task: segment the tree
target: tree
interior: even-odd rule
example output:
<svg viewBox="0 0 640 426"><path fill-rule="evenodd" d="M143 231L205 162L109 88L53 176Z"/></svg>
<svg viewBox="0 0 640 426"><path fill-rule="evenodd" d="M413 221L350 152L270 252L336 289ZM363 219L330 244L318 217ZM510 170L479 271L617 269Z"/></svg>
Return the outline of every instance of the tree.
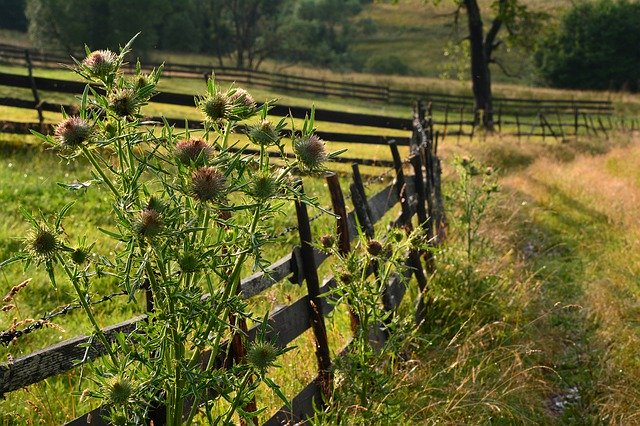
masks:
<svg viewBox="0 0 640 426"><path fill-rule="evenodd" d="M0 13L0 29L5 29L21 31L23 32L27 30L27 20L24 12L25 6L25 0L0 0L0 9L3 13Z"/></svg>
<svg viewBox="0 0 640 426"><path fill-rule="evenodd" d="M480 121L480 115L482 111L482 125L489 130L493 130L493 102L490 64L502 65L495 59L494 54L499 47L506 42L512 43L529 44L533 43L534 35L538 32L543 14L529 11L521 0L493 0L490 5L494 15L486 33L481 11L478 0L453 0L458 7L454 14L456 25L462 9L466 10L468 35L470 50L471 73L472 89L475 101L476 121ZM498 38L504 27L507 31L506 37ZM432 0L437 5L441 0Z"/></svg>
<svg viewBox="0 0 640 426"><path fill-rule="evenodd" d="M536 62L544 79L553 86L578 89L626 89L634 91L640 90L640 14L640 3L623 0L599 0L595 2L576 3L561 19L559 27L552 31L540 48L536 56Z"/></svg>
<svg viewBox="0 0 640 426"><path fill-rule="evenodd" d="M144 32L137 45L141 51L149 50L157 44L158 33L156 28L167 14L169 0L141 0L137 1L121 0L26 0L26 15L29 22L28 30L31 37L40 48L62 48L69 52L82 52L85 43L93 49L110 48L114 50L122 43L138 32Z"/></svg>

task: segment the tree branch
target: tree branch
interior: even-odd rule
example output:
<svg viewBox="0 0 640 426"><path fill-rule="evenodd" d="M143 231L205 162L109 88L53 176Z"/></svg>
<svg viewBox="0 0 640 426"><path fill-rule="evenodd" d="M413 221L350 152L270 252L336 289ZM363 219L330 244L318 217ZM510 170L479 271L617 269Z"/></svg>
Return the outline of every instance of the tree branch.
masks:
<svg viewBox="0 0 640 426"><path fill-rule="evenodd" d="M492 59L491 58L490 63L496 64L504 74L508 77L517 77L519 73L511 73L500 60Z"/></svg>

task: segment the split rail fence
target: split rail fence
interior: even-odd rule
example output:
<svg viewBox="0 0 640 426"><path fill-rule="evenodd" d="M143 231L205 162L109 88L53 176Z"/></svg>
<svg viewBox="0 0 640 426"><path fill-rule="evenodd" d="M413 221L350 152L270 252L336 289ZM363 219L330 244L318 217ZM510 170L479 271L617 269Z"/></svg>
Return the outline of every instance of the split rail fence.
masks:
<svg viewBox="0 0 640 426"><path fill-rule="evenodd" d="M473 97L395 88L385 84L365 84L341 80L320 79L284 74L215 66L216 78L221 81L233 82L254 87L261 87L279 91L301 93L317 96L333 96L375 102L407 105L418 99L432 105L431 111L439 116L433 123L444 129L443 135L474 137L479 123ZM499 131L521 137L550 137L561 139L582 134L604 135L616 128L636 129L640 127L636 120L613 119L614 106L610 100L556 99L533 99L494 97L493 106L496 125ZM73 65L68 55L43 53L0 44L0 63L32 67L59 69L61 64ZM210 65L164 64L165 72L170 75L194 78L201 78L210 74L212 69ZM149 63L147 68L160 65Z"/></svg>
<svg viewBox="0 0 640 426"><path fill-rule="evenodd" d="M353 173L348 195L344 197L336 173L327 173L326 178L336 219L336 231L339 250L346 255L351 249L350 244L360 232L373 239L375 224L379 222L399 204L399 212L389 225L406 229L416 226L422 227L429 244L439 244L444 240L445 220L441 191L441 167L433 137L432 122L414 113L411 153L407 160L402 161L395 141L389 142L395 174L394 182L369 198L357 164L352 165ZM286 279L299 284L306 283L307 294L289 305L272 313L268 319L269 329L264 337L282 349L307 330L312 329L315 341L317 368L317 377L292 399L290 405L281 407L264 425L275 425L297 423L312 415L315 407L324 407L333 385L332 364L324 318L336 308L330 290L341 284L333 277L328 278L320 285L317 268L328 258L327 254L315 248L306 205L300 201L295 204L300 245L261 272L241 280L241 296L247 300ZM80 363L91 361L105 354L105 350L98 341L87 336L80 336L0 365L0 396L76 368ZM388 311L397 311L410 285L417 285L415 305L415 322L419 323L426 319L426 309L428 277L435 269L435 262L430 251L413 251L407 253L405 276L395 276L387 284L380 304ZM118 334L126 334L135 329L137 323L146 320L143 315L103 329L107 338L113 342ZM73 426L88 425L105 425L100 407L68 423ZM237 359L237 352L245 349L226 342L217 363L218 369ZM0 333L0 342L6 342L21 335L19 331ZM255 339L258 326L247 331L248 341ZM382 326L378 337L382 339L390 332ZM348 214L345 199L350 199L354 208ZM155 419L155 424L162 424L161 416ZM405 169L413 172L405 176ZM200 365L208 365L206 359Z"/></svg>
<svg viewBox="0 0 640 426"><path fill-rule="evenodd" d="M34 77L30 71L28 76L4 73L0 73L0 86L32 90L32 99L23 99L0 97L0 105L37 111L40 122L20 122L0 121L0 131L7 133L29 134L29 129L44 131L51 130L51 126L44 123L43 111L60 112L61 107L59 103L48 102L42 99L48 92L75 95L84 91L85 84L68 80ZM315 121L345 124L373 128L377 134L366 134L327 132L318 132L319 136L325 140L335 142L365 144L385 144L394 139L398 145L408 146L410 141L408 137L402 137L384 134L385 130L411 131L412 120L401 118L322 109L315 109ZM162 92L154 96L153 102L170 105L194 107L194 96L180 93ZM309 109L297 106L275 105L270 111L270 115L283 116L290 114L294 118L302 119L309 114ZM362 165L391 166L393 162L383 159L344 158L335 159L341 162L356 162ZM146 121L161 123L165 120L170 124L180 128L185 127L185 120L181 118L173 118L147 117ZM192 130L203 126L200 122L188 122ZM66 110L72 112L76 107L72 105L62 105ZM242 126L237 129L242 132Z"/></svg>

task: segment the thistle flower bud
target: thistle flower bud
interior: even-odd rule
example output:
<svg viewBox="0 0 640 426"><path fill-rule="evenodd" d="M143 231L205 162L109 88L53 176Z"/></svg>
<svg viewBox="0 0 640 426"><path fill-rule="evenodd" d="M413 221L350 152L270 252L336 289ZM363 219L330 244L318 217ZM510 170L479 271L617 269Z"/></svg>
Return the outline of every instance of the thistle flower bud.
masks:
<svg viewBox="0 0 640 426"><path fill-rule="evenodd" d="M218 200L223 198L226 185L226 180L223 174L214 167L203 167L194 171L192 175L192 183L191 190L193 197L203 202Z"/></svg>
<svg viewBox="0 0 640 426"><path fill-rule="evenodd" d="M383 247L382 243L376 240L369 240L367 243L367 252L372 255L374 256L378 256L382 251Z"/></svg>
<svg viewBox="0 0 640 426"><path fill-rule="evenodd" d="M323 247L325 248L329 248L333 246L335 242L334 236L326 234L328 235L323 235L320 239L320 241Z"/></svg>
<svg viewBox="0 0 640 426"><path fill-rule="evenodd" d="M157 210L151 209L145 209L141 211L140 216L137 222L135 223L134 228L138 235L142 237L151 238L157 235L161 232L163 225L163 220L160 214Z"/></svg>
<svg viewBox="0 0 640 426"><path fill-rule="evenodd" d="M41 227L31 233L31 234L27 239L27 247L34 257L41 261L44 261L53 259L57 252L61 247L61 244L55 234L46 228Z"/></svg>
<svg viewBox="0 0 640 426"><path fill-rule="evenodd" d="M180 268L183 273L191 273L195 272L200 269L201 263L199 257L195 253L189 252L185 252L178 260L178 264Z"/></svg>
<svg viewBox="0 0 640 426"><path fill-rule="evenodd" d="M133 391L133 385L128 381L118 377L113 377L107 382L104 390L108 400L113 403L117 405L123 404L127 402L132 395Z"/></svg>
<svg viewBox="0 0 640 426"><path fill-rule="evenodd" d="M263 341L255 341L248 349L246 357L248 363L261 370L263 370L273 365L278 355L278 350L272 343Z"/></svg>
<svg viewBox="0 0 640 426"><path fill-rule="evenodd" d="M272 124L269 120L262 120L259 124L255 125L249 127L247 135L252 142L258 145L263 146L267 146L277 144L279 139L280 139L278 134Z"/></svg>
<svg viewBox="0 0 640 426"><path fill-rule="evenodd" d="M81 265L87 262L89 258L89 254L90 254L88 249L84 247L78 247L71 253L70 257L73 262L78 265Z"/></svg>
<svg viewBox="0 0 640 426"><path fill-rule="evenodd" d="M234 105L242 106L248 108L256 108L256 103L253 97L245 90L241 88L237 88L228 97L229 102Z"/></svg>
<svg viewBox="0 0 640 426"><path fill-rule="evenodd" d="M211 148L204 139L197 137L193 137L187 140L182 140L177 143L174 150L174 153L179 162L186 165L194 164L200 166L206 164L211 152Z"/></svg>
<svg viewBox="0 0 640 426"><path fill-rule="evenodd" d="M200 100L198 106L209 120L213 122L217 122L227 118L231 108L230 102L227 96L221 93L217 93L215 94L206 96L206 97Z"/></svg>
<svg viewBox="0 0 640 426"><path fill-rule="evenodd" d="M258 173L254 178L250 185L250 194L255 198L261 200L265 200L275 195L277 191L278 187L276 181L270 174L266 173Z"/></svg>
<svg viewBox="0 0 640 426"><path fill-rule="evenodd" d="M300 162L308 170L313 171L321 169L323 163L328 158L324 141L314 134L310 136L295 138L293 142L293 149Z"/></svg>
<svg viewBox="0 0 640 426"><path fill-rule="evenodd" d="M121 117L133 116L137 112L138 102L135 91L131 89L126 88L124 89L118 89L109 95L108 100L110 109L117 115Z"/></svg>
<svg viewBox="0 0 640 426"><path fill-rule="evenodd" d="M79 117L69 117L56 126L54 133L55 136L62 145L69 148L77 147L90 138L92 132L91 125L85 120Z"/></svg>
<svg viewBox="0 0 640 426"><path fill-rule="evenodd" d="M113 52L109 50L98 50L91 53L83 60L82 65L95 76L99 77L103 77L115 70L117 63L117 55Z"/></svg>

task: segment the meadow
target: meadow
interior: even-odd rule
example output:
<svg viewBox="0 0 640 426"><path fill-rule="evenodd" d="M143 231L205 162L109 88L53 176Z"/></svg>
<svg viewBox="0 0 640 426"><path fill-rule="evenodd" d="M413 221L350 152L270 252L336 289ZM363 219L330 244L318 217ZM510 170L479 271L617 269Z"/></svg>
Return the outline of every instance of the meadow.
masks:
<svg viewBox="0 0 640 426"><path fill-rule="evenodd" d="M420 330L407 333L394 369L379 365L387 378L385 396L371 391L378 411L365 415L352 407L348 370L338 371L339 396L333 403L337 410L354 416L351 423L402 424L640 424L640 359L636 353L640 343L640 291L637 278L640 273L640 230L637 223L640 195L640 134L636 132L612 132L607 138L585 135L565 141L515 138L480 132L473 140L446 138L439 150L444 163L450 241L434 253L439 266L429 282L429 320ZM91 179L88 165L80 160L68 162L41 146L34 137L0 133L0 261L20 247L28 229L19 209L51 214L72 200L77 200L67 219L77 235L87 233L89 241L105 241L97 227L110 227L109 206L99 191L83 190L78 198L57 184ZM436 10L417 1L401 2L401 17L385 23L390 5L380 1L366 13L382 28L377 41L359 41L355 48L367 54L377 48L408 51L412 66L430 69L426 76L349 75L354 81L369 82L390 81L407 88L437 88L452 93L468 93L468 83L437 80L442 40L450 31L444 3ZM69 373L9 394L0 403L0 425L58 424L92 408L91 402L81 401L78 374ZM0 270L0 296L27 277L33 279L16 299L16 310L0 314L0 331L7 329L16 318L35 318L75 300L67 283L53 290L42 273L13 266ZM639 96L623 93L575 92L525 86L497 73L496 94L540 98L613 99L617 117L635 117L640 109ZM74 313L55 319L56 326L37 331L0 350L0 359L14 358L87 331L87 323ZM248 87L257 100L276 98L285 104L408 117L409 107L372 104L334 98L309 99L290 93L276 93ZM289 398L313 375L310 332L305 334L272 372ZM482 187L477 179L461 186L460 158L475 158L482 169L488 165L499 188L482 206L474 205L478 227L469 241L463 213L470 207L465 195ZM144 311L144 302L117 298L98 306L98 321L110 325ZM286 284L253 302L257 313L267 312L296 299L302 290L296 285ZM389 158L388 148L328 142L330 149L348 148L348 156ZM199 95L205 88L200 80L165 78L161 89ZM348 334L348 319L343 309L328 321L332 341L344 342ZM200 119L195 109L151 105L146 112ZM278 238L268 255L272 261L281 256L297 241L295 232ZM34 111L0 107L0 118L17 121L36 121ZM323 179L305 179L305 190L320 197L320 205L330 205ZM342 132L376 132L372 129L318 122L319 130ZM331 217L323 216L312 224L314 235L323 235L335 225ZM60 78L74 78L68 71L36 70L36 75ZM117 283L105 278L96 297L117 291ZM15 91L0 87L0 95L32 99L29 91ZM276 409L278 399L265 391L258 404ZM293 223L291 209L273 225L276 230ZM344 190L348 185L348 166L336 165ZM318 76L318 70L291 66L287 71ZM316 424L335 424L336 418L319 412ZM44 93L45 100L69 103L71 98ZM378 168L363 168L366 179L384 172ZM46 122L58 123L60 114L45 113ZM371 179L370 194L387 182ZM0 71L23 73L24 69L2 66ZM342 75L322 70L321 75L338 79ZM412 47L425 41L425 54ZM535 4L546 8L549 3L536 0ZM473 248L473 264L466 249ZM330 272L327 264L320 272Z"/></svg>

